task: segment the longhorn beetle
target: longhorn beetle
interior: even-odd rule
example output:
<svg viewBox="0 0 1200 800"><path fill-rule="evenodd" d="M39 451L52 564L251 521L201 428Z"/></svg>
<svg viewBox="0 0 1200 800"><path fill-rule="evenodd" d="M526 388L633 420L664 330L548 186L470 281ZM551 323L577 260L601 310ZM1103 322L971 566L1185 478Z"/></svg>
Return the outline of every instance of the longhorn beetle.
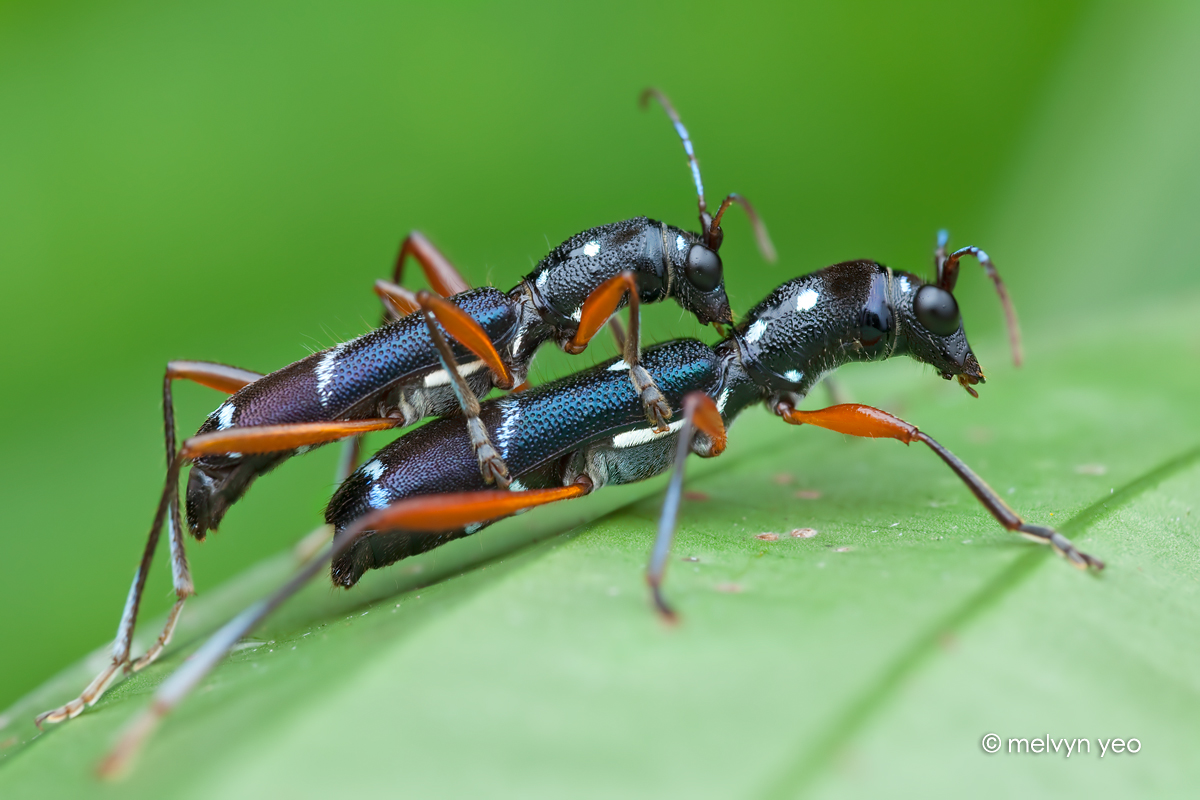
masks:
<svg viewBox="0 0 1200 800"><path fill-rule="evenodd" d="M1011 303L989 257L972 246L947 255L942 232L936 254L937 279L932 283L868 260L843 262L781 284L715 347L685 338L646 349L642 363L680 417L663 432L647 425L640 398L625 377L629 364L618 359L549 384L484 403L480 417L513 475L508 491L489 489L476 467L472 444L458 417L443 417L400 437L356 470L333 495L325 514L338 533L324 558L312 560L274 594L252 606L216 633L158 688L150 708L137 717L101 767L103 774L119 770L157 723L189 693L234 644L331 561L334 584L351 587L363 573L470 534L499 519L536 506L589 494L605 485L639 481L673 468L647 573L654 604L663 617L675 618L660 589L681 499L684 464L689 451L710 458L725 449L725 428L743 409L760 402L789 424L809 424L856 436L920 442L932 448L1003 527L1051 546L1076 567L1102 569L1103 562L1082 552L1055 529L1026 522L962 461L917 427L881 410L859 404L841 404L814 411L799 411L798 404L821 378L847 362L882 360L901 353L933 367L947 380L955 379L974 396L985 378L967 340L953 290L962 256L975 255L994 282L1009 321L1015 360L1020 361L1019 335Z"/></svg>
<svg viewBox="0 0 1200 800"><path fill-rule="evenodd" d="M765 229L749 202L734 193L726 197L713 216L707 209L699 167L689 135L666 96L650 88L640 96L643 107L653 97L663 106L683 143L697 193L701 231L697 235L643 216L586 230L555 248L508 294L492 288L471 289L451 263L417 231L402 243L392 280L375 284L391 322L358 338L317 353L266 376L218 363L190 361L169 362L163 382L164 428L168 468L164 488L120 622L111 661L75 700L39 716L37 723L67 720L95 702L122 672L137 671L152 662L168 644L186 599L193 594L179 512L178 486L182 467L191 463L185 502L189 529L198 540L217 527L230 506L242 497L254 479L293 456L325 443L353 437L339 465L339 483L357 461L358 437L365 433L403 426L462 407L480 479L507 488L510 473L479 418L479 397L494 388L509 389L524 380L538 347L551 340L571 354L581 353L594 335L628 301L630 317L628 337L616 326L628 376L654 428L665 432L672 410L640 361L639 305L672 297L704 324L732 324L719 249L723 240L722 217L731 204L740 203L750 216L762 254L773 261L774 251ZM131 662L132 636L146 579L164 523L168 531L173 583L177 600L158 639L143 656ZM177 452L172 387L179 378L232 394ZM398 285L406 258L416 258L433 288L450 299L425 291L414 294Z"/></svg>

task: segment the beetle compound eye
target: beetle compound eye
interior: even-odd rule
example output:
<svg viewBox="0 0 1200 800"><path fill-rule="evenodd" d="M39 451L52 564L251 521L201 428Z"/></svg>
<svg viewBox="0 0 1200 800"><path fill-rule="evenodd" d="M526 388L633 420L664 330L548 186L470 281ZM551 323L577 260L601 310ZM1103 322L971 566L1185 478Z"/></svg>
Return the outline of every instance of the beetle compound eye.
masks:
<svg viewBox="0 0 1200 800"><path fill-rule="evenodd" d="M701 244L694 244L689 251L685 268L685 275L689 283L702 292L709 292L718 287L721 282L723 269L721 259L717 253Z"/></svg>
<svg viewBox="0 0 1200 800"><path fill-rule="evenodd" d="M958 330L961 322L961 317L956 301L950 292L933 285L927 285L919 289L914 299L914 312L919 323L932 333L942 336L949 336Z"/></svg>

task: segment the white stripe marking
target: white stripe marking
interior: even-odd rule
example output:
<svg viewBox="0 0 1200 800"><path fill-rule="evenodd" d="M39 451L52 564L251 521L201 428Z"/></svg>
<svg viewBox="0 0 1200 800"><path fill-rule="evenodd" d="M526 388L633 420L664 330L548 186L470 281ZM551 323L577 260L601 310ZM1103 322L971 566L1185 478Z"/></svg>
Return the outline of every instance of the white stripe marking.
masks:
<svg viewBox="0 0 1200 800"><path fill-rule="evenodd" d="M429 388L437 386L448 385L450 382L448 373L443 369L439 369L426 376L424 380L424 387ZM458 372L460 376L464 376L472 374L487 365L482 361L477 360L459 365Z"/></svg>
<svg viewBox="0 0 1200 800"><path fill-rule="evenodd" d="M612 440L612 446L621 449L635 447L677 432L683 426L683 419L670 423L666 432L656 432L651 428L638 429L615 435Z"/></svg>
<svg viewBox="0 0 1200 800"><path fill-rule="evenodd" d="M317 393L320 403L324 406L328 400L331 392L329 386L333 379L338 357L347 343L342 343L327 351L318 364L315 371L317 382Z"/></svg>
<svg viewBox="0 0 1200 800"><path fill-rule="evenodd" d="M218 430L225 430L233 426L233 418L236 408L232 401L227 401L217 410Z"/></svg>
<svg viewBox="0 0 1200 800"><path fill-rule="evenodd" d="M514 398L506 398L498 402L501 412L501 420L494 437L503 459L507 459L511 442L517 431L517 427L521 418L521 412L519 401Z"/></svg>

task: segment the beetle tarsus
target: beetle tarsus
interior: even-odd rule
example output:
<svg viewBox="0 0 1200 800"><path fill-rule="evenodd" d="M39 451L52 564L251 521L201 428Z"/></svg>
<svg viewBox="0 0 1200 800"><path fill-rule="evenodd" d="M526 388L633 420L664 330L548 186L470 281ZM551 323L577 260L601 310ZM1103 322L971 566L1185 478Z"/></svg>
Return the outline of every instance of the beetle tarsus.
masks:
<svg viewBox="0 0 1200 800"><path fill-rule="evenodd" d="M1105 563L1101 560L1077 549L1072 542L1056 530L1045 526L1026 524L1019 526L1018 531L1036 541L1050 544L1053 549L1073 566L1081 570L1086 570L1090 568L1100 571L1105 568Z"/></svg>
<svg viewBox="0 0 1200 800"><path fill-rule="evenodd" d="M672 412L668 403L651 376L641 365L636 365L630 368L630 378L636 391L640 398L648 419L654 427L655 432L662 433L669 430L668 420L673 416Z"/></svg>
<svg viewBox="0 0 1200 800"><path fill-rule="evenodd" d="M502 488L508 488L510 481L508 469L500 454L493 445L481 420L477 416L468 418L468 427L470 439L485 483L494 484Z"/></svg>

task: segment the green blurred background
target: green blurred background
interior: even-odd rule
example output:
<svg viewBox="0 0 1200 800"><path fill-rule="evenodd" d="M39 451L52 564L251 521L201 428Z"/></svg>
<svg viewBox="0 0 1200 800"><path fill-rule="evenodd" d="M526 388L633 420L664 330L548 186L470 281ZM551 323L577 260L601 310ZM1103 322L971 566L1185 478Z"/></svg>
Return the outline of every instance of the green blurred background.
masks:
<svg viewBox="0 0 1200 800"><path fill-rule="evenodd" d="M169 358L207 359L267 372L367 329L379 314L370 283L388 272L400 238L414 227L427 233L473 281L509 288L553 245L585 227L641 214L694 228L694 199L678 142L660 111L638 112L637 92L653 84L671 95L696 143L711 201L736 190L753 199L769 226L781 257L772 267L757 257L743 216L730 219L723 252L734 309L745 310L783 279L838 260L868 256L900 268L927 271L936 228L992 252L1020 308L1032 361L1059 336L1163 309L1162 327L1130 329L1150 350L1185 346L1173 368L1196 376L1197 214L1200 209L1200 15L1191 4L979 3L515 4L41 2L0 4L0 308L4 389L0 394L0 496L4 511L0 555L0 709L111 637L162 480L159 380ZM330 488L335 454L331 448L297 460L257 485L213 539L190 550L202 592L288 545L316 523ZM1010 377L998 308L983 279L968 271L958 292L983 364ZM647 340L711 335L671 307L648 311ZM185 385L176 392L181 430L193 429L220 400L210 391ZM599 361L607 351L596 347L577 360L544 351L533 376L539 381ZM146 619L171 605L169 580L161 564L147 591ZM876 403L887 391L862 372L855 399ZM1100 384L1118 386L1125 365L1115 360Z"/></svg>

